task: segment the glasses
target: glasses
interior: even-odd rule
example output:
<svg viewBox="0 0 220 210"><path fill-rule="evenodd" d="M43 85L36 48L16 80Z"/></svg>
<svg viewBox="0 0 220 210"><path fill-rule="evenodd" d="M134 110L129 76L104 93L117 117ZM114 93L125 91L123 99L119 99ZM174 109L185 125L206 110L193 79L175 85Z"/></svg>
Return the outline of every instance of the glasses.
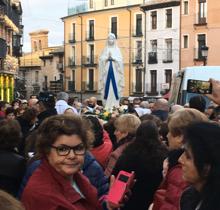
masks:
<svg viewBox="0 0 220 210"><path fill-rule="evenodd" d="M86 150L83 144L79 144L79 145L72 147L66 145L62 145L58 146L51 145L51 149L52 148L56 149L57 154L60 156L65 156L69 155L69 154L71 150L73 151L75 155L84 155L86 151Z"/></svg>

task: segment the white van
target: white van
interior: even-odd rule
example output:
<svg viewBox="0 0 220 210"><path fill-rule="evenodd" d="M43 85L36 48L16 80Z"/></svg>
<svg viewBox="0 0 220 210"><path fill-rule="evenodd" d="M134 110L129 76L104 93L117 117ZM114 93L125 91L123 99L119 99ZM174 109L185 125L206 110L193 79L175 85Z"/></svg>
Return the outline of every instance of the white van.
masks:
<svg viewBox="0 0 220 210"><path fill-rule="evenodd" d="M180 71L176 74L174 76L172 82L169 103L170 105L174 104L178 104L183 105L189 102L189 99L193 96L197 95L198 94L192 93L188 93L187 90L187 83L188 79L192 79L199 80L207 81L211 78L213 78L217 80L220 80L220 66L194 66L192 67L188 67ZM208 98L206 97L205 97L207 102L209 102Z"/></svg>

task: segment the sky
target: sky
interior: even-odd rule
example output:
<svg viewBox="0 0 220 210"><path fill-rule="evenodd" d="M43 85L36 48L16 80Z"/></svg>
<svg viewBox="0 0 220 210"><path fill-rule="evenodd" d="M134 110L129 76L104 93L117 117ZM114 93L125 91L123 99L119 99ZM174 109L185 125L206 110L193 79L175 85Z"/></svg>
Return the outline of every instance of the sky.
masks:
<svg viewBox="0 0 220 210"><path fill-rule="evenodd" d="M87 0L20 0L22 5L23 13L22 18L22 22L24 26L23 52L30 52L31 50L30 40L29 33L35 31L42 29L49 29L49 46L53 46L62 45L64 40L63 36L64 34L63 27L63 23L61 17L67 16L68 7L71 7L85 2Z"/></svg>

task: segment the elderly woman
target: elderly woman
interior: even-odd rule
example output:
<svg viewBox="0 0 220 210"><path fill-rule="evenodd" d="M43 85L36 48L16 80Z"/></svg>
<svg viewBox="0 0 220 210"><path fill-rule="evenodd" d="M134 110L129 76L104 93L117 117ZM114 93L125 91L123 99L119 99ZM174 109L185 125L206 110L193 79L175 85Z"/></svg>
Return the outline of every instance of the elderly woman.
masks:
<svg viewBox="0 0 220 210"><path fill-rule="evenodd" d="M59 116L53 116L45 120L38 129L37 152L41 158L42 162L38 169L34 173L29 180L25 188L21 199L26 209L27 210L34 210L45 209L50 210L54 209L71 210L97 210L102 209L98 201L96 190L82 174L80 170L83 164L86 151L89 146L89 141L92 137L92 132L85 126L87 126L79 116L57 115Z"/></svg>
<svg viewBox="0 0 220 210"><path fill-rule="evenodd" d="M116 129L114 133L116 137L117 143L116 149L111 153L105 172L106 176L110 177L111 174L116 162L121 155L123 151L134 139L136 132L137 129L141 123L140 119L136 116L131 114L123 114L117 118L114 124L114 125Z"/></svg>
<svg viewBox="0 0 220 210"><path fill-rule="evenodd" d="M184 180L190 183L191 187L186 190L181 196L180 209L183 210L220 210L220 202L219 198L220 192L220 182L219 178L220 170L220 138L219 140L220 132L220 128L217 124L213 124L209 122L206 123L198 123L188 126L185 132L184 137L184 152L179 159L182 166L183 176Z"/></svg>

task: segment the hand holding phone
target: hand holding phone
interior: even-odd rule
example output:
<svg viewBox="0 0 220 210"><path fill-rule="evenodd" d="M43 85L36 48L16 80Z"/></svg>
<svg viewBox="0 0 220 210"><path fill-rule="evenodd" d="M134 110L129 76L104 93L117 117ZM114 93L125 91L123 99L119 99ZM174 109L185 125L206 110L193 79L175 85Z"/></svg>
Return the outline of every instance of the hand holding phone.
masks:
<svg viewBox="0 0 220 210"><path fill-rule="evenodd" d="M134 181L134 172L130 173L125 171L120 171L114 182L111 187L107 196L107 199L108 201L111 205L112 206L118 207L123 199L125 195L131 187L133 185Z"/></svg>
<svg viewBox="0 0 220 210"><path fill-rule="evenodd" d="M204 94L211 94L212 92L212 84L208 81L197 80L189 79L187 82L187 92L191 93Z"/></svg>

